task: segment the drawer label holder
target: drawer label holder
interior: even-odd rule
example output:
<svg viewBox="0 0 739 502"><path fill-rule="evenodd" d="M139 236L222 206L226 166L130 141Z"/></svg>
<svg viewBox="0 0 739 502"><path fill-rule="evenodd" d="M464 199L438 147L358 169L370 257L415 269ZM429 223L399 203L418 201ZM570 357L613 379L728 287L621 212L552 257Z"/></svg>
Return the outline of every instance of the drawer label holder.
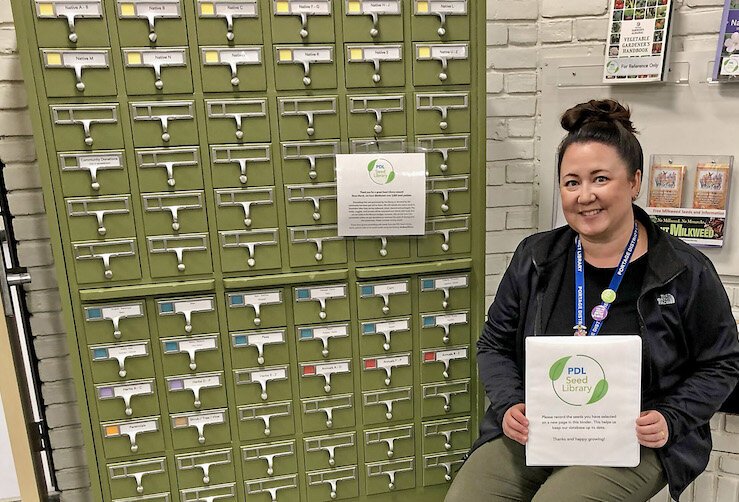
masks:
<svg viewBox="0 0 739 502"><path fill-rule="evenodd" d="M190 210L204 210L204 196L203 192L197 191L192 192L160 193L146 194L142 195L144 210L146 212L158 212L169 213L172 221L171 226L173 231L178 232L181 226L180 221L180 212Z"/></svg>
<svg viewBox="0 0 739 502"><path fill-rule="evenodd" d="M404 354L399 354L383 357L368 357L363 359L363 366L365 371L380 370L385 371L386 375L384 382L386 386L391 386L392 369L399 367L409 367L411 364L411 356L409 352Z"/></svg>
<svg viewBox="0 0 739 502"><path fill-rule="evenodd" d="M218 334L200 336L189 338L167 338L161 339L164 354L175 354L186 353L190 359L189 368L193 371L197 370L196 356L199 352L206 351L211 351L218 350Z"/></svg>
<svg viewBox="0 0 739 502"><path fill-rule="evenodd" d="M424 364L431 364L440 362L443 364L444 368L442 375L446 380L450 377L449 372L450 362L457 360L465 360L469 359L469 347L466 346L462 347L458 347L441 350L427 350L422 352L422 359Z"/></svg>
<svg viewBox="0 0 739 502"><path fill-rule="evenodd" d="M422 388L423 400L427 399L440 398L444 400L444 404L443 408L446 413L452 411L451 402L452 397L459 395L465 395L469 393L470 379L463 379L465 380L450 381L445 383L425 385Z"/></svg>
<svg viewBox="0 0 739 502"><path fill-rule="evenodd" d="M183 470L200 469L202 472L202 480L205 485L210 484L210 471L213 466L226 465L232 464L232 451L229 449L217 450L204 453L185 454L176 456L177 470Z"/></svg>
<svg viewBox="0 0 739 502"><path fill-rule="evenodd" d="M95 217L98 226L97 233L101 236L105 236L107 232L104 222L105 216L117 214L130 214L130 200L128 195L123 197L109 197L81 198L67 199L67 212L70 217L82 217L91 216Z"/></svg>
<svg viewBox="0 0 739 502"><path fill-rule="evenodd" d="M447 212L450 208L449 202L450 194L454 193L469 192L469 176L463 174L462 176L432 177L427 177L427 194L438 194L442 196L442 201L440 208L442 212Z"/></svg>
<svg viewBox="0 0 739 502"><path fill-rule="evenodd" d="M383 335L385 339L385 343L383 345L383 349L388 352L391 348L391 338L394 333L399 332L405 332L410 331L410 318L405 318L393 319L389 320L362 322L361 325L362 335Z"/></svg>
<svg viewBox="0 0 739 502"><path fill-rule="evenodd" d="M300 326L296 327L299 342L307 342L313 340L319 340L323 345L322 353L323 357L329 357L329 341L334 338L343 338L349 336L349 324L335 324L337 325L319 326Z"/></svg>
<svg viewBox="0 0 739 502"><path fill-rule="evenodd" d="M276 443L245 446L241 447L243 460L246 462L258 462L263 461L267 463L266 476L274 476L274 462L276 458L283 457L294 457L296 452L296 447L295 440Z"/></svg>
<svg viewBox="0 0 739 502"><path fill-rule="evenodd" d="M456 288L469 288L469 275L467 274L457 276L425 277L420 279L421 285L421 292L437 291L441 291L443 294L442 308L445 309L448 307L450 295L450 290Z"/></svg>
<svg viewBox="0 0 739 502"><path fill-rule="evenodd" d="M442 340L444 344L448 344L450 340L450 330L453 325L469 325L469 311L463 311L459 312L444 314L422 314L422 328L431 328L440 327L443 329L444 333Z"/></svg>
<svg viewBox="0 0 739 502"><path fill-rule="evenodd" d="M93 19L102 19L102 0L35 0L36 12L38 18L66 18L68 27L68 38L70 42L77 43L78 39L78 35L76 31L76 20L88 18Z"/></svg>
<svg viewBox="0 0 739 502"><path fill-rule="evenodd" d="M93 191L99 191L101 186L98 180L98 174L100 171L113 170L124 170L123 155L123 151L118 150L116 151L109 151L104 154L90 153L59 153L59 163L63 172L69 172L86 171L90 177L90 186Z"/></svg>
<svg viewBox="0 0 739 502"><path fill-rule="evenodd" d="M212 410L174 414L170 415L173 429L180 429L192 427L196 429L198 434L198 441L201 445L206 443L205 428L208 425L218 425L226 423L226 409L216 409Z"/></svg>
<svg viewBox="0 0 739 502"><path fill-rule="evenodd" d="M125 366L127 359L137 357L145 357L149 356L149 342L147 341L124 343L105 345L94 345L90 346L93 362L113 360L117 361L119 368L118 376L125 379L127 373Z"/></svg>
<svg viewBox="0 0 739 502"><path fill-rule="evenodd" d="M469 435L470 431L470 417L458 419L459 420L446 421L428 422L423 424L424 437L427 438L434 436L442 436L444 439L444 448L448 451L453 448L452 439L452 435L456 433L461 433Z"/></svg>
<svg viewBox="0 0 739 502"><path fill-rule="evenodd" d="M148 251L152 254L160 254L173 253L178 261L177 270L181 273L186 271L186 266L184 262L184 257L186 252L202 252L208 250L208 234L204 233L198 233L196 234L183 234L176 236L161 236L147 237Z"/></svg>
<svg viewBox="0 0 739 502"><path fill-rule="evenodd" d="M365 46L353 45L347 46L347 61L350 63L371 63L374 68L374 73L371 80L376 84L381 82L380 64L383 62L395 62L402 61L403 48L401 44L389 44L387 45L371 45Z"/></svg>
<svg viewBox="0 0 739 502"><path fill-rule="evenodd" d="M386 444L387 450L386 454L388 458L393 458L395 454L395 442L405 440L412 441L414 436L413 426L404 426L398 428L371 430L365 431L365 442L368 446L376 444Z"/></svg>
<svg viewBox="0 0 739 502"><path fill-rule="evenodd" d="M73 69L75 75L76 83L75 87L77 91L82 92L85 90L86 86L82 78L82 70L89 68L95 68L100 69L109 68L109 54L108 50L76 50L70 51L43 49L42 54L43 61L46 68L69 68Z"/></svg>
<svg viewBox="0 0 739 502"><path fill-rule="evenodd" d="M301 27L299 33L302 40L309 36L308 25L308 16L331 16L331 0L315 0L308 2L301 0L273 0L273 11L275 16L298 16L300 19Z"/></svg>
<svg viewBox="0 0 739 502"><path fill-rule="evenodd" d="M337 115L337 97L326 97L304 98L278 98L279 113L281 117L298 117L305 116L307 123L306 134L312 137L315 133L315 115Z"/></svg>
<svg viewBox="0 0 739 502"><path fill-rule="evenodd" d="M240 406L238 409L239 421L260 420L264 423L264 436L271 436L271 422L274 417L290 417L292 414L292 401L287 401L278 403Z"/></svg>
<svg viewBox="0 0 739 502"><path fill-rule="evenodd" d="M372 27L368 33L372 38L376 38L380 34L379 19L379 15L390 15L397 16L401 15L401 4L400 0L388 0L384 1L364 0L345 0L346 6L346 14L349 16L360 16L358 15L370 16L372 21Z"/></svg>
<svg viewBox="0 0 739 502"><path fill-rule="evenodd" d="M469 152L470 135L448 135L446 136L418 136L417 141L419 150L423 152L437 153L442 156L442 161L439 167L443 174L449 169L449 156L450 152Z"/></svg>
<svg viewBox="0 0 739 502"><path fill-rule="evenodd" d="M312 141L310 142L291 142L282 144L282 155L284 160L303 160L308 162L308 177L312 180L316 179L318 175L317 170L317 159L332 159L334 171L334 180L335 178L335 158L339 151L339 143L336 141Z"/></svg>
<svg viewBox="0 0 739 502"><path fill-rule="evenodd" d="M467 6L468 0L414 0L414 14L417 16L435 16L439 18L440 25L436 32L440 37L444 37L447 33L446 22L447 24L447 16L458 15L467 15Z"/></svg>
<svg viewBox="0 0 739 502"><path fill-rule="evenodd" d="M235 40L234 27L234 19L241 18L258 18L258 9L257 0L243 0L239 1L233 0L198 0L199 7L198 11L200 18L224 18L227 24L226 40L231 41Z"/></svg>
<svg viewBox="0 0 739 502"><path fill-rule="evenodd" d="M134 122L142 121L155 122L159 122L162 130L161 140L167 144L171 139L171 135L169 131L170 122L178 120L194 120L194 102L190 101L176 101L172 102L151 102L131 103L131 109Z"/></svg>
<svg viewBox="0 0 739 502"><path fill-rule="evenodd" d="M270 144L253 144L255 145L231 146L213 146L211 149L211 159L215 167L222 165L238 164L239 168L239 183L246 186L248 180L247 173L247 165L258 162L267 163L271 162Z"/></svg>
<svg viewBox="0 0 739 502"><path fill-rule="evenodd" d="M416 109L420 111L437 111L440 115L439 129L444 130L448 129L448 118L450 110L469 110L469 93L449 94L423 93L416 94Z"/></svg>
<svg viewBox="0 0 739 502"><path fill-rule="evenodd" d="M276 381L284 381L288 380L288 366L276 366L274 367L251 369L240 369L234 370L235 380L235 385L257 384L261 387L261 392L260 396L262 400L266 401L268 397L267 389L268 383Z"/></svg>
<svg viewBox="0 0 739 502"><path fill-rule="evenodd" d="M333 375L340 374L351 373L351 361L347 359L328 362L300 363L301 377L303 378L314 377L321 377L325 380L324 390L327 394L331 392L331 379Z"/></svg>
<svg viewBox="0 0 739 502"><path fill-rule="evenodd" d="M278 492L284 490L298 488L298 477L296 473L291 475L281 476L264 479L250 480L245 481L246 491L246 495L257 495L265 493L268 493L272 501L275 502L278 500Z"/></svg>
<svg viewBox="0 0 739 502"><path fill-rule="evenodd" d="M334 62L334 50L333 46L313 46L309 47L289 46L276 46L275 49L277 56L277 64L294 64L302 66L304 74L302 82L305 87L309 87L312 83L312 78L310 73L312 64L325 64Z"/></svg>
<svg viewBox="0 0 739 502"><path fill-rule="evenodd" d="M131 462L112 464L108 465L109 479L114 480L118 479L121 480L132 478L136 485L136 492L140 494L144 493L143 480L144 476L166 473L166 458L155 458L135 462Z"/></svg>
<svg viewBox="0 0 739 502"><path fill-rule="evenodd" d="M400 473L407 472L413 472L415 467L415 462L414 458L405 458L392 461L369 463L366 464L367 474L368 477L382 477L387 476L389 481L388 485L388 489L392 491L395 487L396 476Z"/></svg>
<svg viewBox="0 0 739 502"><path fill-rule="evenodd" d="M429 469L440 468L445 471L444 480L451 483L453 470L457 467L461 466L464 461L467 451L460 451L458 452L453 452L440 454L428 455L424 455L424 469L428 470Z"/></svg>
<svg viewBox="0 0 739 502"><path fill-rule="evenodd" d="M197 147L186 147L184 148L169 148L165 150L157 149L148 149L136 150L137 166L142 169L163 168L166 172L168 186L173 187L177 186L174 171L178 167L197 167L200 165L199 158L199 151Z"/></svg>
<svg viewBox="0 0 739 502"><path fill-rule="evenodd" d="M266 205L274 205L274 191L272 187L265 187L267 188L244 189L219 189L215 191L216 197L216 205L220 208L239 208L243 211L244 217L243 221L246 228L250 228L252 224L252 219L251 212L253 206Z"/></svg>
<svg viewBox="0 0 739 502"><path fill-rule="evenodd" d="M85 320L89 322L106 321L111 321L113 326L113 338L120 339L122 335L120 328L120 321L124 319L139 318L144 316L144 308L142 302L135 302L135 303L115 305L104 305L88 306L84 307L85 316Z"/></svg>
<svg viewBox="0 0 739 502"><path fill-rule="evenodd" d="M257 265L255 254L257 246L278 246L278 229L273 228L271 229L241 230L233 231L220 231L219 236L222 249L246 249L247 253L247 266L252 267Z"/></svg>
<svg viewBox="0 0 739 502"><path fill-rule="evenodd" d="M238 66L243 65L258 65L262 64L262 49L258 46L244 46L231 48L207 47L201 48L202 61L205 66L218 65L229 66L231 73L231 78L230 82L233 87L239 86L241 82L238 76Z"/></svg>
<svg viewBox="0 0 739 502"><path fill-rule="evenodd" d="M304 399L301 401L303 413L307 415L318 413L325 414L326 418L325 426L330 429L333 428L334 423L333 419L335 410L353 409L353 396L349 394L347 395L340 395L331 397Z"/></svg>
<svg viewBox="0 0 739 502"><path fill-rule="evenodd" d="M52 119L55 125L82 125L85 138L84 142L88 147L93 145L94 141L92 134L92 126L98 124L118 124L118 104L104 104L102 105L93 105L51 106L52 115Z"/></svg>
<svg viewBox="0 0 739 502"><path fill-rule="evenodd" d="M234 120L236 129L235 136L238 141L244 139L244 122L250 119L267 119L267 103L265 99L253 99L251 100L206 100L206 104L207 114L209 119L219 119Z"/></svg>
<svg viewBox="0 0 739 502"><path fill-rule="evenodd" d="M103 434L105 438L127 437L130 444L130 452L135 453L139 451L138 436L142 434L160 431L159 417L148 417L143 419L133 419L125 421L113 422L109 422L101 424L103 429Z"/></svg>
<svg viewBox="0 0 739 502"><path fill-rule="evenodd" d="M339 483L343 481L353 481L357 479L357 466L348 466L350 467L338 468L328 470L309 472L307 473L307 481L309 486L318 486L326 484L329 485L330 491L329 495L331 499L337 499Z"/></svg>
<svg viewBox="0 0 739 502"><path fill-rule="evenodd" d="M305 449L306 453L317 452L325 452L328 456L328 465L333 468L336 464L335 455L336 450L340 448L352 448L356 447L356 433L352 432L347 434L338 434L330 436L324 436L308 438L304 438Z"/></svg>
<svg viewBox="0 0 739 502"><path fill-rule="evenodd" d="M154 381L150 379L145 380L133 381L122 384L105 384L96 386L97 395L99 400L122 399L125 406L125 414L130 417L133 413L131 401L134 396L154 395Z"/></svg>
<svg viewBox="0 0 739 502"><path fill-rule="evenodd" d="M392 295L408 294L408 280L403 281L369 284L364 284L360 285L360 298L382 297L384 304L381 311L385 314L390 314L390 308L389 303L391 294Z"/></svg>
<svg viewBox="0 0 739 502"><path fill-rule="evenodd" d="M161 18L174 19L178 19L182 18L180 10L180 0L117 0L118 10L118 14L121 19L133 18L146 19L148 23L149 31L148 40L154 44L158 38L155 27L156 20Z"/></svg>
<svg viewBox="0 0 739 502"><path fill-rule="evenodd" d="M396 403L407 401L412 402L412 388L408 387L389 390L375 391L367 392L363 392L363 402L364 406L383 405L386 409L386 420L393 420L393 408Z"/></svg>
<svg viewBox="0 0 739 502"><path fill-rule="evenodd" d="M173 299L159 300L157 303L158 312L160 316L177 315L183 315L185 322L184 330L187 334L192 332L192 318L193 314L211 312L215 312L215 301L214 297L203 297L205 298Z"/></svg>
<svg viewBox="0 0 739 502"><path fill-rule="evenodd" d="M277 330L275 331L260 331L232 333L232 344L234 348L252 346L257 349L257 362L261 365L265 364L264 349L266 345L286 344L286 335L284 330Z"/></svg>
<svg viewBox="0 0 739 502"><path fill-rule="evenodd" d="M227 295L229 308L244 308L248 307L253 309L255 317L253 322L257 326L261 325L261 307L267 305L280 305L283 303L282 290L269 290L250 293L230 293Z"/></svg>
<svg viewBox="0 0 739 502"><path fill-rule="evenodd" d="M374 114L375 118L375 124L373 128L374 133L381 134L383 130L383 114L394 113L402 113L405 109L405 95L399 95L397 96L349 96L349 103L350 113L355 114Z"/></svg>
<svg viewBox="0 0 739 502"><path fill-rule="evenodd" d="M164 90L164 83L162 77L162 69L170 67L187 67L187 54L185 48L173 48L163 49L123 49L123 55L126 67L139 68L150 68L154 70L155 81L154 85L157 90Z"/></svg>
<svg viewBox="0 0 739 502"><path fill-rule="evenodd" d="M341 299L347 298L347 284L339 284L337 285L315 287L299 287L294 290L296 302L304 302L317 301L320 306L320 310L319 315L320 319L327 319L326 306L328 300Z"/></svg>

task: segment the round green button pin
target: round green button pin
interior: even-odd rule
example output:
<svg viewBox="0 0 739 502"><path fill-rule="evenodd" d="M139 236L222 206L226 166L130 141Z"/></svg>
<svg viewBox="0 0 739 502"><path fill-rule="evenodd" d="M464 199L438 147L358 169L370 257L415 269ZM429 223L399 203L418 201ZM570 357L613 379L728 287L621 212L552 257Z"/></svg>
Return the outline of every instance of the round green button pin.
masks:
<svg viewBox="0 0 739 502"><path fill-rule="evenodd" d="M601 297L602 301L608 304L610 304L614 302L616 298L616 293L614 290L610 289L606 289L602 292Z"/></svg>

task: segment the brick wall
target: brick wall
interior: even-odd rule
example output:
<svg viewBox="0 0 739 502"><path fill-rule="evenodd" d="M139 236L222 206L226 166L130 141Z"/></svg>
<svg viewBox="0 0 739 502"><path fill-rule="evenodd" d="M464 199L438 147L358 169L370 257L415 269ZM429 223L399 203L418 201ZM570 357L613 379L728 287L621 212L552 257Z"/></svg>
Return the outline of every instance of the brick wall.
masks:
<svg viewBox="0 0 739 502"><path fill-rule="evenodd" d="M62 500L80 502L87 499L85 487L89 484L74 386L72 382L65 331L60 311L60 301L49 239L49 229L44 212L43 198L27 106L26 94L16 44L15 32L9 0L0 0L0 160L6 164L4 174L9 196L10 212L14 216L13 227L16 237L20 241L18 252L21 265L28 268L33 282L25 286L29 309L32 313L31 323L34 347L40 360L39 368L42 381L42 393L45 404L56 471Z"/></svg>
<svg viewBox="0 0 739 502"><path fill-rule="evenodd" d="M487 0L487 190L486 301L491 301L513 251L522 238L537 230L538 196L537 174L540 155L548 155L552 152L540 152L537 140L537 109L541 91L537 84L541 74L538 68L540 55L544 52L571 55L603 54L608 27L608 0ZM713 420L714 449L708 469L685 493L681 502L736 502L739 498L739 417L719 414ZM672 36L672 51L715 50L723 0L677 0ZM735 316L739 321L739 278L725 278L725 286L733 307ZM664 491L652 500L656 502L669 502L670 496Z"/></svg>
<svg viewBox="0 0 739 502"><path fill-rule="evenodd" d="M607 0L487 0L487 189L486 302L491 301L513 250L521 239L536 231L538 204L537 170L539 153L537 140L538 68L540 50L561 48L564 54L581 49L601 51L607 32ZM0 158L6 165L6 179L22 265L29 268L33 281L27 288L34 342L39 357L52 443L63 499L78 502L86 499L84 488L88 483L74 388L70 381L69 363L50 246L30 125L9 0L0 0ZM736 501L739 488L739 454L739 421L734 417L717 416L713 424L716 437L716 450L709 470L684 499L699 501ZM723 0L678 0L672 43L673 50L710 50L714 48ZM726 288L739 319L739 283L727 281Z"/></svg>

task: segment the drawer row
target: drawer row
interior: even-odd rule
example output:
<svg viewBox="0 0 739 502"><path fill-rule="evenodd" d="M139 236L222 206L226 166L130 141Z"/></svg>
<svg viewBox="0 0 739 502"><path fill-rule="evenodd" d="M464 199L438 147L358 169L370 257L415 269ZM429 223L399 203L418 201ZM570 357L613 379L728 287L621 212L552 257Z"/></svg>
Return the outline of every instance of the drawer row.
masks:
<svg viewBox="0 0 739 502"><path fill-rule="evenodd" d="M272 186L242 189L216 189L212 194L216 214L209 214L206 194L203 190L145 193L141 195L144 235L172 235L208 232L209 224L218 230L241 231L284 226L278 223L278 204L286 208L286 226L337 224L337 183L286 184L281 194ZM64 202L71 241L124 238L137 235L133 217L137 209L130 194L109 196L66 198ZM426 217L437 217L470 213L470 175L432 177L426 178Z"/></svg>
<svg viewBox="0 0 739 502"><path fill-rule="evenodd" d="M239 405L250 405L281 402L298 398L336 397L354 392L356 379L365 393L400 392L418 382L425 385L454 387L457 382L468 380L471 375L469 345L452 347L424 349L417 354L407 352L361 357L361 371L355 371L352 359L326 359L298 363L294 371L288 365L235 369L230 375L222 371L201 372L163 377L166 396L166 405L169 413L183 413ZM131 350L132 343L113 348L92 347L93 380L106 382L94 385L97 410L100 420L134 418L161 413L160 401L154 376L153 360L146 354L128 358L125 364L110 357L114 349L117 356L122 350ZM227 385L234 388L235 401L231 402L227 395ZM293 394L293 378L298 379L298 390ZM420 365L420 375L414 375L414 365ZM171 372L171 366L164 362L164 372ZM124 383L111 381L125 379Z"/></svg>
<svg viewBox="0 0 739 502"><path fill-rule="evenodd" d="M204 177L209 179L216 189L244 189L275 186L278 167L284 184L308 186L313 184L336 183L336 155L341 152L341 140L282 142L273 155L273 145L266 143L258 143L237 145L212 145L208 151L209 160L202 161L200 147L137 148L134 152L135 159L130 167L126 154L121 150L96 151L88 153L68 152L58 154L58 165L61 178L61 193L64 197L113 195L131 193L130 170L135 170L138 191L142 193L202 190L204 186ZM470 134L449 134L445 135L419 135L415 137L416 148L426 154L427 172L432 179L447 176L464 176L470 173ZM408 151L408 140L404 137L373 141L355 139L350 142L351 153L368 153L365 148L372 142L382 153ZM445 187L429 182L431 191Z"/></svg>
<svg viewBox="0 0 739 502"><path fill-rule="evenodd" d="M453 91L446 93L415 93L410 97L402 93L359 95L341 96L287 97L267 98L263 97L223 99L131 102L126 113L130 118L135 148L187 146L199 144L196 108L204 106L207 139L210 144L229 143L268 143L273 140L270 125L270 116L277 117L280 139L284 141L311 141L343 137L340 117L347 116L347 133L350 138L391 138L407 135L407 114L413 111L416 124L414 134L458 134L470 131L470 103L467 91ZM121 111L118 103L60 104L50 106L55 145L58 151L86 151L124 148ZM354 142L358 154L363 147L379 147L366 140ZM396 141L382 146L397 152L399 146ZM419 137L419 147L429 146L423 137Z"/></svg>
<svg viewBox="0 0 739 502"><path fill-rule="evenodd" d="M293 0L272 0L260 11L258 0L197 0L195 26L198 44L228 43L260 43L269 32L274 43L322 43L335 41L340 28L345 40L360 42L416 40L462 40L470 37L468 0L449 0L442 2L431 0L414 0L412 4L398 0L380 2L365 0L323 0L304 2ZM35 0L35 20L38 43L40 47L55 46L84 47L110 44L109 32L102 0L88 0L75 2L71 7L65 0ZM116 0L114 17L121 45L162 46L188 44L188 28L182 0ZM411 17L411 30L409 34L404 33L404 19L407 15ZM260 16L269 17L263 26ZM336 23L335 16L341 19Z"/></svg>
<svg viewBox="0 0 739 502"><path fill-rule="evenodd" d="M157 299L147 302L139 300L89 304L84 305L84 332L87 343L100 343L149 339L149 325L153 320L160 338L222 332L218 319L218 309L225 309L228 331L261 330L288 325L288 304L290 304L290 319L296 326L344 321L357 317L364 320L388 319L411 314L411 297L416 287L419 312L437 316L437 312L466 311L470 308L470 272L444 274L362 281L358 283L354 293L347 283L302 285L290 288L279 287L239 292L229 292L219 301L214 294ZM440 320L435 317L422 316L424 326L466 324L467 318ZM349 294L357 294L357 314L351 312ZM234 346L254 344L234 341ZM284 337L272 343L284 343Z"/></svg>
<svg viewBox="0 0 739 502"><path fill-rule="evenodd" d="M131 95L190 94L194 92L193 67L198 65L201 78L198 87L207 93L228 92L264 92L267 88L268 74L278 91L297 90L336 89L339 85L338 59L344 59L343 84L348 88L380 88L405 86L407 81L416 86L464 85L471 83L470 42L436 44L417 42L407 49L404 44L346 44L343 48L330 45L277 45L272 48L260 46L222 46L200 47L197 55L191 55L188 47L153 48L122 48L123 75L116 75L110 48L80 49L41 49L40 54L47 96L56 98L71 97L115 96L119 90ZM117 82L125 82L125 88L118 89ZM407 60L411 63L406 77Z"/></svg>
<svg viewBox="0 0 739 502"><path fill-rule="evenodd" d="M235 451L229 448L190 452L141 460L109 463L105 467L112 499L170 492L170 470L176 471L177 488L186 501L187 495L198 489L200 497L222 491L222 485L236 484L238 472L252 490L250 496L260 493L253 490L261 482L278 482L299 473L298 456L306 474L302 480L308 487L310 500L327 500L333 491L338 499L359 495L356 484L364 477L366 493L390 490L389 482L394 482L392 489L404 490L406 478L412 478L417 468L423 468L423 485L427 486L448 482L471 444L470 417L424 422L417 427L412 424L310 437L242 446ZM363 460L364 476L359 475L359 459ZM421 453L416 455L416 443L421 443ZM386 482L382 483L375 479L384 477ZM320 486L325 484L323 493L319 493ZM394 477L389 476L390 471L394 471Z"/></svg>
<svg viewBox="0 0 739 502"><path fill-rule="evenodd" d="M283 241L278 228L218 232L218 251L222 272L253 275L269 271L276 273L293 268L348 264L350 256L348 242L355 242L354 253L356 261L393 263L403 258L442 258L469 254L471 249L470 215L459 215L426 219L426 235L416 238L373 237L350 239L339 236L337 225L313 225L287 228L287 242ZM192 233L188 234L147 236L140 241L134 236L93 241L74 241L69 244L78 285L86 285L166 278L172 279L187 278L212 274L215 266L209 233ZM283 260L281 251L287 244L287 259Z"/></svg>
<svg viewBox="0 0 739 502"><path fill-rule="evenodd" d="M102 436L104 454L107 459L130 458L161 453L168 449L180 451L195 448L230 445L233 441L250 442L267 441L276 438L292 438L299 429L306 434L335 434L346 429L396 426L415 418L415 403L420 401L420 417L425 420L447 420L460 414L469 414L471 407L471 380L467 379L425 384L416 387L404 387L304 398L283 401L225 406L194 411L172 412L168 415L154 415L132 418L126 417L100 422L99 429ZM235 415L238 437L231 437L231 413Z"/></svg>

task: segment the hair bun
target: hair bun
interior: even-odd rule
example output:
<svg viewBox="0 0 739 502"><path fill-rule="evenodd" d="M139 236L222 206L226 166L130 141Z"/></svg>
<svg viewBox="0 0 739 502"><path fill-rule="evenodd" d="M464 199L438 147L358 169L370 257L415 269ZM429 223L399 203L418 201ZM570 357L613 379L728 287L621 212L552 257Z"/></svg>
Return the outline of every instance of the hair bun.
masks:
<svg viewBox="0 0 739 502"><path fill-rule="evenodd" d="M596 123L610 123L614 125L619 123L628 131L632 133L637 133L630 119L630 110L616 101L609 99L591 100L585 103L579 104L565 111L561 118L561 126L570 133L577 131L587 124Z"/></svg>

